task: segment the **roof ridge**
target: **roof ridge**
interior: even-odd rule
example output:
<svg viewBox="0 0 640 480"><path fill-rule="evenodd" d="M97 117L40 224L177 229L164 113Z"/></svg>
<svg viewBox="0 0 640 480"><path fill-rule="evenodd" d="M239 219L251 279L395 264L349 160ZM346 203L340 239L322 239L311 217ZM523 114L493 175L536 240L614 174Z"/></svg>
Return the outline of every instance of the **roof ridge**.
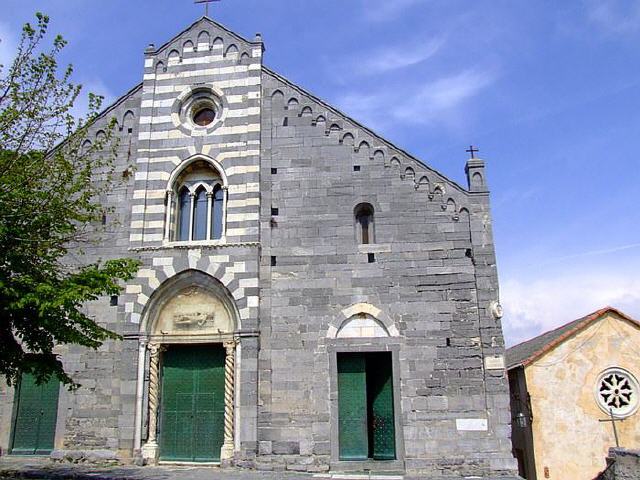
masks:
<svg viewBox="0 0 640 480"><path fill-rule="evenodd" d="M515 348L537 339L545 335L547 335L566 327L570 324L584 319L590 315L587 315L570 321L566 323L556 327L550 330L548 330L526 340L524 340L512 346L507 349L508 350Z"/></svg>
<svg viewBox="0 0 640 480"><path fill-rule="evenodd" d="M156 54L167 48L169 45L182 35L196 26L199 22L206 21L230 35L240 41L251 44L256 43L249 40L236 33L220 23L207 16L203 15L193 22L188 26L165 42L151 53Z"/></svg>
<svg viewBox="0 0 640 480"><path fill-rule="evenodd" d="M143 84L144 83L140 82L125 93L119 97L106 107L99 113L95 117L92 122L93 124L97 120L116 108L122 103L130 96L138 90L142 88Z"/></svg>
<svg viewBox="0 0 640 480"><path fill-rule="evenodd" d="M408 157L422 166L426 169L440 176L445 179L464 194L470 194L470 192L455 181L434 168L428 165L414 155L408 152L361 123L332 105L287 78L264 65L262 65L263 71L302 93L303 94L310 97L315 101L338 115L343 117L382 142L388 145L402 154Z"/></svg>
<svg viewBox="0 0 640 480"><path fill-rule="evenodd" d="M517 358L512 362L507 362L507 368L519 366L527 366L537 359L557 346L576 333L582 330L595 321L601 318L607 313L614 313L624 320L631 322L640 328L640 322L639 322L616 308L611 306L606 306L589 314L566 323L554 329L542 333L525 341L508 348L506 354L514 353L528 344L532 344L546 336L549 337L548 341L544 342L537 348L522 358ZM557 332L564 329L566 331Z"/></svg>

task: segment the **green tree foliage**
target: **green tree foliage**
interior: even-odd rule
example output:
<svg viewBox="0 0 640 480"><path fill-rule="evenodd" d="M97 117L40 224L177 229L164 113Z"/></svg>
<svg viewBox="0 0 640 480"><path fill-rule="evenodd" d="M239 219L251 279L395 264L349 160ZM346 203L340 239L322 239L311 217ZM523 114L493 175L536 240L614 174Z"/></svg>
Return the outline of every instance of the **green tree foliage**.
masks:
<svg viewBox="0 0 640 480"><path fill-rule="evenodd" d="M25 24L14 62L9 68L0 66L0 373L11 383L15 383L23 372L33 373L41 382L53 376L70 386L75 385L53 352L56 345L75 344L97 349L105 340L119 338L115 334L101 327L83 311L84 304L101 296L119 294L122 282L134 276L139 264L130 258L94 263L83 262L82 246L91 239L99 238L102 218L105 212L99 200L114 184L115 143L109 127L104 138L88 147L84 142L88 127L95 117L103 98L89 94L89 113L86 119L76 120L71 111L82 87L71 82L72 66L60 71L56 60L66 43L62 37L56 36L47 52L41 46L46 35L49 19L38 12L36 25Z"/></svg>

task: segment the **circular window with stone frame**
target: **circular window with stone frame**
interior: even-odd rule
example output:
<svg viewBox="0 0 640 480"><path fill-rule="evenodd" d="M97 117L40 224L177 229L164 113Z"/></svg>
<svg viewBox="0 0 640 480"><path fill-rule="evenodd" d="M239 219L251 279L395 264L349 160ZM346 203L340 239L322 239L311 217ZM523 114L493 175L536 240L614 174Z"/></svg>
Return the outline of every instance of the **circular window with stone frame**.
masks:
<svg viewBox="0 0 640 480"><path fill-rule="evenodd" d="M176 101L172 110L174 125L187 134L194 135L205 134L210 132L221 124L224 119L226 111L223 98L222 93L209 86L196 86L183 91Z"/></svg>
<svg viewBox="0 0 640 480"><path fill-rule="evenodd" d="M624 418L633 414L638 410L640 389L637 379L627 370L617 367L613 367L607 369L599 375L595 388L595 393L597 404L608 415L611 411L615 417Z"/></svg>

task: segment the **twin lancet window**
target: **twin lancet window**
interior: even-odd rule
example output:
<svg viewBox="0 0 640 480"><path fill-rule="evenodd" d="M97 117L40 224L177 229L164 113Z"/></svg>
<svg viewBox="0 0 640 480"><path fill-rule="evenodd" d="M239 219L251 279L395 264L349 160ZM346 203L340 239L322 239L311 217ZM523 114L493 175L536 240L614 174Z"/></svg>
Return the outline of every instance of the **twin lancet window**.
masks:
<svg viewBox="0 0 640 480"><path fill-rule="evenodd" d="M222 238L224 234L225 191L222 180L217 171L204 161L196 161L187 167L176 180L170 194L172 215L168 220L169 227L166 236L173 241L195 241L218 240Z"/></svg>

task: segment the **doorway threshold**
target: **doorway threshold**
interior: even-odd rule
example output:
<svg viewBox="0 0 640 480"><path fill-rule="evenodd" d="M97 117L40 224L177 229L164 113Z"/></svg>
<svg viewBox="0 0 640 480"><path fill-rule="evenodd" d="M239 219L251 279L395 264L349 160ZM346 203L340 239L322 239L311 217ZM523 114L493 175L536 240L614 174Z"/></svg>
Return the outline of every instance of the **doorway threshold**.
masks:
<svg viewBox="0 0 640 480"><path fill-rule="evenodd" d="M196 467L208 467L206 466L215 467L220 467L220 462L198 462L176 461L158 461L158 466L173 466Z"/></svg>
<svg viewBox="0 0 640 480"><path fill-rule="evenodd" d="M322 473L313 475L314 478L320 478L340 480L403 480L405 476L401 474L378 472L350 472L348 473Z"/></svg>

